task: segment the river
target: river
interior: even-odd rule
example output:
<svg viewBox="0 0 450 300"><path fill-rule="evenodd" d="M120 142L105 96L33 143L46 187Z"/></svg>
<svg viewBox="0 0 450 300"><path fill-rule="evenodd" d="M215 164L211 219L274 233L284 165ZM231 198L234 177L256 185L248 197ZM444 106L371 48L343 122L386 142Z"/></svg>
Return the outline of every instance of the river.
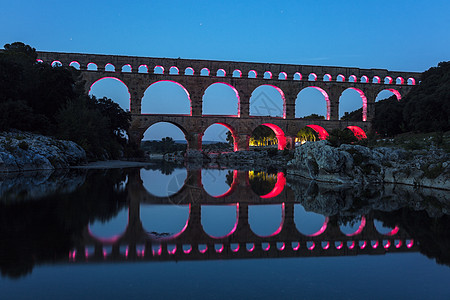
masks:
<svg viewBox="0 0 450 300"><path fill-rule="evenodd" d="M208 169L189 169L168 164L155 164L140 168L75 170L2 176L0 180L0 288L2 299L122 299L126 298L179 299L266 299L270 298L299 299L382 299L387 298L450 299L450 196L444 191L391 185L355 187L321 184L287 176L283 171L263 172L220 168Z"/></svg>

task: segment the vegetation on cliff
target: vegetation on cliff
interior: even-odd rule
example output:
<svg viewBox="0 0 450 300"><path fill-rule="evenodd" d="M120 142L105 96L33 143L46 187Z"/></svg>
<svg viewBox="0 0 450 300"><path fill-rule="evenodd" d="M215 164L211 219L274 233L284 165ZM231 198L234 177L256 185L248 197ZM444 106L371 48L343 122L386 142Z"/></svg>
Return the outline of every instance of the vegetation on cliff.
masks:
<svg viewBox="0 0 450 300"><path fill-rule="evenodd" d="M98 99L87 95L84 90L84 83L81 79L80 72L71 67L52 66L46 63L37 62L37 54L34 48L19 42L4 45L4 50L0 52L0 131L7 131L15 129L48 135L73 141L81 145L86 151L89 158L93 159L118 157L122 154L126 143L123 133L128 129L130 121L129 113L122 110L118 105L108 98Z"/></svg>

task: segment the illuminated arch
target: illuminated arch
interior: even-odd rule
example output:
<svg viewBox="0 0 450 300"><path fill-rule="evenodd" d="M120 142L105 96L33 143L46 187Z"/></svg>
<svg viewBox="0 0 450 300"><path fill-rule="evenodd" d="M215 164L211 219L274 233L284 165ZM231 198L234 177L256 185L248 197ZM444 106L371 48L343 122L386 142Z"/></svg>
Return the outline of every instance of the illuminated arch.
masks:
<svg viewBox="0 0 450 300"><path fill-rule="evenodd" d="M183 92L184 93L179 92L175 92L179 94L178 96L186 95L187 98L189 102L189 111L188 115L192 115L192 103L189 92L187 90L184 86L179 83L175 81L169 80L162 80L155 82L148 86L144 93L144 97L142 99L141 108L141 112L144 114L152 114L152 113L146 112L142 109L144 106L143 104L147 102L143 100L145 99L147 93L151 87L155 86L155 84L164 83L172 83L181 88ZM155 112L153 113L159 114L161 113L159 112ZM175 114L180 114L178 113L172 113ZM183 115L185 114L181 114L179 115ZM148 104L144 105L147 106L147 105Z"/></svg>
<svg viewBox="0 0 450 300"><path fill-rule="evenodd" d="M363 129L357 126L349 126L346 128L350 129L358 140L365 139L367 138L367 136Z"/></svg>
<svg viewBox="0 0 450 300"><path fill-rule="evenodd" d="M240 78L242 77L242 73L241 70L237 69L233 71L232 76L233 77Z"/></svg>
<svg viewBox="0 0 450 300"><path fill-rule="evenodd" d="M205 130L203 133L204 136L204 134L208 128L209 128L213 125L215 125L215 124L224 126L225 128L229 130L232 135L234 143L233 146L234 151L238 151L238 145L236 135L236 130L230 125L225 123L219 122L215 122L217 123L214 123L209 126Z"/></svg>
<svg viewBox="0 0 450 300"><path fill-rule="evenodd" d="M381 78L378 76L374 76L372 80L372 83L376 83L377 84L381 83Z"/></svg>
<svg viewBox="0 0 450 300"><path fill-rule="evenodd" d="M355 75L351 75L351 77L350 75L348 81L351 82L356 83L357 81L357 77Z"/></svg>
<svg viewBox="0 0 450 300"><path fill-rule="evenodd" d="M266 71L263 76L263 79L272 79L272 77L273 77L271 72L270 71Z"/></svg>
<svg viewBox="0 0 450 300"><path fill-rule="evenodd" d="M408 77L407 84L410 85L415 85L416 83L415 79L411 77L409 79Z"/></svg>
<svg viewBox="0 0 450 300"><path fill-rule="evenodd" d="M399 91L395 89L385 89L383 90L382 90L377 94L376 101L378 101L378 96L379 98L380 94L384 92L387 94L390 94L385 92L385 90L386 91L390 91L389 92L396 96L396 97L399 102L402 99L401 95ZM386 96L388 97L381 98L380 101L381 99L385 99L391 96Z"/></svg>
<svg viewBox="0 0 450 300"><path fill-rule="evenodd" d="M399 85L403 85L405 81L404 82L404 78L403 78L399 76L399 77L396 78L396 84Z"/></svg>
<svg viewBox="0 0 450 300"><path fill-rule="evenodd" d="M210 70L207 68L202 68L200 72L200 76L210 76Z"/></svg>
<svg viewBox="0 0 450 300"><path fill-rule="evenodd" d="M320 92L323 96L326 103L326 117L325 115L326 120L330 120L331 114L331 103L328 95L326 91L319 87L315 86L309 86L311 87L306 87L299 92L296 99L295 105L296 109L295 108L296 114L302 110L298 109L297 103L302 100L300 100L301 93L304 91L306 91L310 88L312 88Z"/></svg>
<svg viewBox="0 0 450 300"><path fill-rule="evenodd" d="M388 76L386 76L384 80L384 84L393 84L393 81L392 77Z"/></svg>
<svg viewBox="0 0 450 300"><path fill-rule="evenodd" d="M295 74L294 72L293 79L294 80L298 80L298 81L302 80L302 74L300 72L296 72Z"/></svg>
<svg viewBox="0 0 450 300"><path fill-rule="evenodd" d="M254 95L254 94L256 90L261 88L262 87L269 87L275 89L279 94L281 98L282 104L282 111L277 112L281 115L282 118L286 118L286 102L284 93L279 87L272 85L268 84L264 84L259 86L253 90L250 99L250 115L257 116L271 116L270 114L268 115L264 115L259 113L257 108L255 108L255 101L261 100L264 104L264 108L270 113L270 111L274 110L278 110L279 107L274 107L277 105L270 105L274 103L273 102L267 94L263 92L258 95ZM251 112L256 109L256 114L255 114ZM271 102L268 105L267 101Z"/></svg>
<svg viewBox="0 0 450 300"><path fill-rule="evenodd" d="M73 62L70 62L69 66L71 66L78 70L80 70L80 66L81 66L79 62L75 61L71 61Z"/></svg>
<svg viewBox="0 0 450 300"><path fill-rule="evenodd" d="M310 73L308 77L308 81L317 81L317 75L314 73Z"/></svg>
<svg viewBox="0 0 450 300"><path fill-rule="evenodd" d="M337 74L336 81L339 82L345 82L345 76L341 74L339 74L338 76Z"/></svg>
<svg viewBox="0 0 450 300"><path fill-rule="evenodd" d="M202 100L203 106L203 112L208 111L207 103L211 102L207 99L204 99L207 94L208 89L209 89L214 86L217 87L221 85L225 85L226 87L231 88L235 95L237 103L236 108L236 113L234 114L212 113L208 112L207 114L203 113L205 115L211 114L212 115L224 115L231 116L235 117L235 116L239 117L240 115L240 97L238 92L236 88L230 84L229 83L221 82L215 82L206 88L203 95L203 102ZM226 103L225 103L225 104L229 105Z"/></svg>
<svg viewBox="0 0 450 300"><path fill-rule="evenodd" d="M139 66L138 69L138 73L148 73L149 71L148 66L144 64L143 64Z"/></svg>
<svg viewBox="0 0 450 300"><path fill-rule="evenodd" d="M223 69L218 69L216 73L216 76L219 77L226 77L226 71Z"/></svg>
<svg viewBox="0 0 450 300"><path fill-rule="evenodd" d="M323 77L323 81L331 81L332 80L332 76L331 75L327 73L327 75L326 73Z"/></svg>
<svg viewBox="0 0 450 300"><path fill-rule="evenodd" d="M132 68L130 64L126 64L122 66L121 71L121 72L126 73L130 73L132 72Z"/></svg>
<svg viewBox="0 0 450 300"><path fill-rule="evenodd" d="M99 95L96 96L100 98L105 96L111 99L120 105L122 109L126 110L130 110L131 100L131 95L129 91L128 87L123 81L118 78L109 76L107 76L99 79L92 83L89 88L88 95L93 95L93 89L94 85L106 79L111 79L115 81L120 83L121 85L125 87L127 94L127 104L123 103L117 99L117 98L107 94ZM109 91L113 92L112 88L110 88Z"/></svg>
<svg viewBox="0 0 450 300"><path fill-rule="evenodd" d="M120 223L121 230L120 232L111 236L100 236L100 234L94 232L98 230L95 229L95 223L91 224L88 224L88 232L89 236L96 240L101 242L103 243L110 244L114 243L120 239L125 233L127 229L128 225L127 221L121 220L124 219L129 216L129 211L128 209L124 207L119 211L117 216L111 220L107 222L107 223L120 221L121 225ZM104 224L103 226L108 226L108 224Z"/></svg>
<svg viewBox="0 0 450 300"><path fill-rule="evenodd" d="M189 76L193 76L195 72L193 68L191 67L187 67L185 70L184 74Z"/></svg>
<svg viewBox="0 0 450 300"><path fill-rule="evenodd" d="M288 77L286 72L280 72L278 78L280 80L286 80L287 78Z"/></svg>
<svg viewBox="0 0 450 300"><path fill-rule="evenodd" d="M283 191L286 184L286 180L285 176L283 172L278 172L277 175L277 181L272 191L265 195L260 196L260 198L267 199L273 198L279 195Z"/></svg>
<svg viewBox="0 0 450 300"><path fill-rule="evenodd" d="M257 78L257 72L254 70L250 70L248 73L248 78Z"/></svg>
<svg viewBox="0 0 450 300"><path fill-rule="evenodd" d="M231 195L235 189L238 184L237 176L238 172L237 170L233 170L233 181L229 189L224 193L220 195L214 196L213 197L218 199L227 197ZM222 123L221 125L223 125ZM230 131L231 133L231 130Z"/></svg>
<svg viewBox="0 0 450 300"><path fill-rule="evenodd" d="M98 69L97 64L96 64L92 62L91 62L87 64L87 70L92 71L97 71Z"/></svg>
<svg viewBox="0 0 450 300"><path fill-rule="evenodd" d="M369 79L368 76L364 75L363 75L360 80L361 83L369 83Z"/></svg>
<svg viewBox="0 0 450 300"><path fill-rule="evenodd" d="M344 93L348 90L350 89L356 91L359 95L362 101L362 121L367 121L367 99L363 91L357 88L353 87L349 87L341 94L339 102L341 106L341 98Z"/></svg>
<svg viewBox="0 0 450 300"><path fill-rule="evenodd" d="M142 226L149 236L150 238L162 241L179 237L187 229L191 215L191 204L183 205L154 205L140 204L140 218ZM154 232L165 233L163 236L159 235L155 236ZM172 229L173 226L174 232L168 233L168 228ZM166 222L167 218L171 220L171 223ZM175 224L175 220L178 220L178 224ZM164 226L161 229L160 226Z"/></svg>
<svg viewBox="0 0 450 300"><path fill-rule="evenodd" d="M278 235L282 230L284 225L285 219L285 205L283 202L281 205L277 204L273 205L249 205L248 208L249 219L248 220L250 227L251 231L256 235L260 237L272 237ZM279 224L276 228L274 232L267 232L268 234L262 232L258 232L256 231L261 231L260 229L256 230L255 225L252 225L254 216L253 215L257 212L254 212L254 209L268 208L272 211L272 208L278 209L279 206L281 209L281 219ZM256 214L261 216L260 217L267 216L267 211L262 214L261 212ZM265 250L269 250L267 247ZM270 244L267 246L270 247ZM270 218L271 220L274 218Z"/></svg>
<svg viewBox="0 0 450 300"><path fill-rule="evenodd" d="M62 65L61 61L57 60L56 60L52 62L51 65L53 67L61 67Z"/></svg>
<svg viewBox="0 0 450 300"><path fill-rule="evenodd" d="M115 72L115 66L113 64L109 63L105 65L105 71L108 72Z"/></svg>
<svg viewBox="0 0 450 300"><path fill-rule="evenodd" d="M284 150L287 144L286 138L284 133L282 129L276 125L269 123L263 123L265 124L260 124L266 126L273 130L275 134L278 141L278 150Z"/></svg>
<svg viewBox="0 0 450 300"><path fill-rule="evenodd" d="M153 74L164 74L165 70L163 66L157 65L156 65L153 70Z"/></svg>
<svg viewBox="0 0 450 300"><path fill-rule="evenodd" d="M321 140L326 140L328 138L329 134L324 128L318 125L311 124L306 126L312 129L318 133L320 141Z"/></svg>
<svg viewBox="0 0 450 300"><path fill-rule="evenodd" d="M179 75L179 71L178 67L174 66L170 67L169 71L169 75Z"/></svg>

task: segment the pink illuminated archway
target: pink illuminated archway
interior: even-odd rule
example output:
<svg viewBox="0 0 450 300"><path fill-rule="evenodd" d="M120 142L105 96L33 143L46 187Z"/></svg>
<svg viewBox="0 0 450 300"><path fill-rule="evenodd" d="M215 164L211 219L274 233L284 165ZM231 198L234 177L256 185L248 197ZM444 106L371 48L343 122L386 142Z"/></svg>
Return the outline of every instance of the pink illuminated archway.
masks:
<svg viewBox="0 0 450 300"><path fill-rule="evenodd" d="M283 90L282 91L279 87L272 85L268 84L264 84L259 86L252 92L252 98L251 96L250 101L252 100L253 94L255 91L257 89L264 86L268 86L273 88L280 94L283 104L283 110L282 115L285 120L286 116L286 101L285 96Z"/></svg>
<svg viewBox="0 0 450 300"><path fill-rule="evenodd" d="M88 95L90 95L92 90L92 87L98 82L104 79L112 79L117 81L124 85L126 87L129 97L129 104L128 109L130 109L131 105L131 97L128 86L121 80L118 78L110 76L106 76L99 79L92 83L89 88Z"/></svg>
<svg viewBox="0 0 450 300"><path fill-rule="evenodd" d="M302 76L300 72L296 72L293 77L293 80L302 80Z"/></svg>
<svg viewBox="0 0 450 300"><path fill-rule="evenodd" d="M404 83L404 79L403 78L399 76L399 77L396 78L396 84L403 85Z"/></svg>
<svg viewBox="0 0 450 300"><path fill-rule="evenodd" d="M412 78L408 78L407 83L409 85L415 85L416 83L415 79L411 77Z"/></svg>
<svg viewBox="0 0 450 300"><path fill-rule="evenodd" d="M272 79L272 73L270 71L266 71L264 74L263 78L266 79Z"/></svg>
<svg viewBox="0 0 450 300"><path fill-rule="evenodd" d="M392 77L388 76L386 76L384 80L384 84L392 84L393 82L393 81Z"/></svg>
<svg viewBox="0 0 450 300"><path fill-rule="evenodd" d="M187 67L185 70L184 74L190 76L194 75L195 72L193 68L191 67Z"/></svg>
<svg viewBox="0 0 450 300"><path fill-rule="evenodd" d="M170 67L169 71L169 75L179 75L179 71L178 67L174 66Z"/></svg>
<svg viewBox="0 0 450 300"><path fill-rule="evenodd" d="M218 69L216 73L216 76L219 77L226 77L226 71L223 69Z"/></svg>
<svg viewBox="0 0 450 300"><path fill-rule="evenodd" d="M236 137L236 132L234 128L228 124L219 122L215 123L210 125L212 125L216 124L221 125L225 127L231 132L233 139L234 143L233 147L234 151L238 151L238 145ZM238 174L233 174L234 176ZM221 195L220 197L222 197Z"/></svg>
<svg viewBox="0 0 450 300"><path fill-rule="evenodd" d="M364 83L368 83L369 81L369 80L368 76L364 75L361 77L361 82Z"/></svg>
<svg viewBox="0 0 450 300"><path fill-rule="evenodd" d="M331 81L332 80L332 76L331 75L327 73L327 75L326 73L323 77L323 81Z"/></svg>
<svg viewBox="0 0 450 300"><path fill-rule="evenodd" d="M287 78L287 73L285 72L280 72L278 78L280 80L286 80Z"/></svg>
<svg viewBox="0 0 450 300"><path fill-rule="evenodd" d="M130 73L132 72L132 68L130 64L126 64L122 66L121 71L122 72L126 73Z"/></svg>
<svg viewBox="0 0 450 300"><path fill-rule="evenodd" d="M324 128L318 125L311 124L306 126L312 129L318 133L319 137L320 140L324 140L328 138L329 134Z"/></svg>
<svg viewBox="0 0 450 300"><path fill-rule="evenodd" d="M257 72L254 70L250 70L248 73L248 78L257 78Z"/></svg>
<svg viewBox="0 0 450 300"><path fill-rule="evenodd" d="M336 81L339 82L345 82L345 76L341 74L340 74L336 77Z"/></svg>
<svg viewBox="0 0 450 300"><path fill-rule="evenodd" d="M175 84L182 88L183 90L186 94L188 98L189 102L190 110L190 114L188 115L192 116L192 103L189 92L188 91L183 85L175 81L171 80L162 80L155 82L148 86L144 93L145 96L145 92L152 86L158 83L163 82L170 82Z"/></svg>
<svg viewBox="0 0 450 300"><path fill-rule="evenodd" d="M308 77L308 81L316 81L317 79L317 75L314 73L310 73Z"/></svg>
<svg viewBox="0 0 450 300"><path fill-rule="evenodd" d="M349 75L349 82L353 82L356 83L357 81L357 77L355 75L351 75L350 77Z"/></svg>
<svg viewBox="0 0 450 300"><path fill-rule="evenodd" d="M144 64L143 64L139 66L138 69L138 73L148 73L148 66Z"/></svg>
<svg viewBox="0 0 450 300"><path fill-rule="evenodd" d="M71 61L73 62L70 62L69 66L71 66L78 70L80 70L80 66L81 66L79 62L75 61Z"/></svg>
<svg viewBox="0 0 450 300"><path fill-rule="evenodd" d="M346 128L350 129L358 140L365 139L367 138L366 133L365 134L364 130L357 126L349 126Z"/></svg>
<svg viewBox="0 0 450 300"><path fill-rule="evenodd" d="M241 107L241 103L239 93L235 87L228 83L224 82L215 82L206 88L204 94L205 96L206 91L212 86L216 85L217 84L222 84L227 86L231 88L234 92L236 96L238 102L237 105L237 115L229 115L227 116L237 117L235 116L240 117ZM228 128L226 125L222 124L223 125L227 127ZM222 123L217 123L220 124ZM233 136L234 138L234 135Z"/></svg>
<svg viewBox="0 0 450 300"><path fill-rule="evenodd" d="M286 138L284 133L282 129L276 125L269 123L263 123L265 124L260 124L266 126L273 130L277 138L278 142L278 150L284 150L287 144Z"/></svg>
<svg viewBox="0 0 450 300"><path fill-rule="evenodd" d="M232 76L233 77L241 78L242 76L242 71L237 69L233 71Z"/></svg>
<svg viewBox="0 0 450 300"><path fill-rule="evenodd" d="M304 90L309 88L313 88L317 90L323 95L326 102L326 120L330 120L331 114L331 103L328 95L326 91L323 89L319 87L315 86L309 86L311 87L307 87L301 90L297 96L296 105L297 105L297 100L299 100L300 93ZM297 111L297 106L296 108Z"/></svg>
<svg viewBox="0 0 450 300"><path fill-rule="evenodd" d="M210 70L207 68L202 68L200 72L200 76L210 76Z"/></svg>
<svg viewBox="0 0 450 300"><path fill-rule="evenodd" d="M113 64L109 63L108 62L105 66L105 71L108 72L115 72L115 66Z"/></svg>
<svg viewBox="0 0 450 300"><path fill-rule="evenodd" d="M272 190L272 191L265 195L260 196L260 198L267 199L273 198L277 196L283 191L286 184L286 180L285 176L283 172L278 172L277 175L277 180L273 189Z"/></svg>
<svg viewBox="0 0 450 300"><path fill-rule="evenodd" d="M228 196L232 194L232 193L236 187L238 183L237 180L237 176L238 172L237 170L233 170L233 181L229 189L224 193L220 195L214 196L212 197L217 198L223 198ZM235 149L237 148L235 142ZM222 125L226 126L227 125L221 124ZM237 151L236 149L235 151Z"/></svg>
<svg viewBox="0 0 450 300"><path fill-rule="evenodd" d="M165 71L163 66L158 65L154 67L153 73L156 74L164 74L164 70Z"/></svg>
<svg viewBox="0 0 450 300"><path fill-rule="evenodd" d="M351 87L347 89L350 89L355 90L360 96L362 100L363 103L362 108L363 108L362 121L367 121L367 99L363 91L359 89L352 87Z"/></svg>
<svg viewBox="0 0 450 300"><path fill-rule="evenodd" d="M378 76L374 76L372 80L372 83L377 83L377 84L381 83L381 78Z"/></svg>

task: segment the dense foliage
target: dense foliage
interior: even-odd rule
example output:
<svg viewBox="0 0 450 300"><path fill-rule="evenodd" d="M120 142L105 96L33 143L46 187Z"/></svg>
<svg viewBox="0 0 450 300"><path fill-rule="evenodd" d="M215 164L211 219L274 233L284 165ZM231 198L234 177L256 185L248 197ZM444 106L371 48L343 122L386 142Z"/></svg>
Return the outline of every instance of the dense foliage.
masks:
<svg viewBox="0 0 450 300"><path fill-rule="evenodd" d="M49 64L36 62L37 54L35 49L20 42L6 44L0 55L0 130L16 129L50 135L77 142L86 150L90 158L102 158L119 157L126 142L122 134L129 128L130 116L111 100L106 98L100 99L88 96L85 92L79 71L71 67L53 67Z"/></svg>

